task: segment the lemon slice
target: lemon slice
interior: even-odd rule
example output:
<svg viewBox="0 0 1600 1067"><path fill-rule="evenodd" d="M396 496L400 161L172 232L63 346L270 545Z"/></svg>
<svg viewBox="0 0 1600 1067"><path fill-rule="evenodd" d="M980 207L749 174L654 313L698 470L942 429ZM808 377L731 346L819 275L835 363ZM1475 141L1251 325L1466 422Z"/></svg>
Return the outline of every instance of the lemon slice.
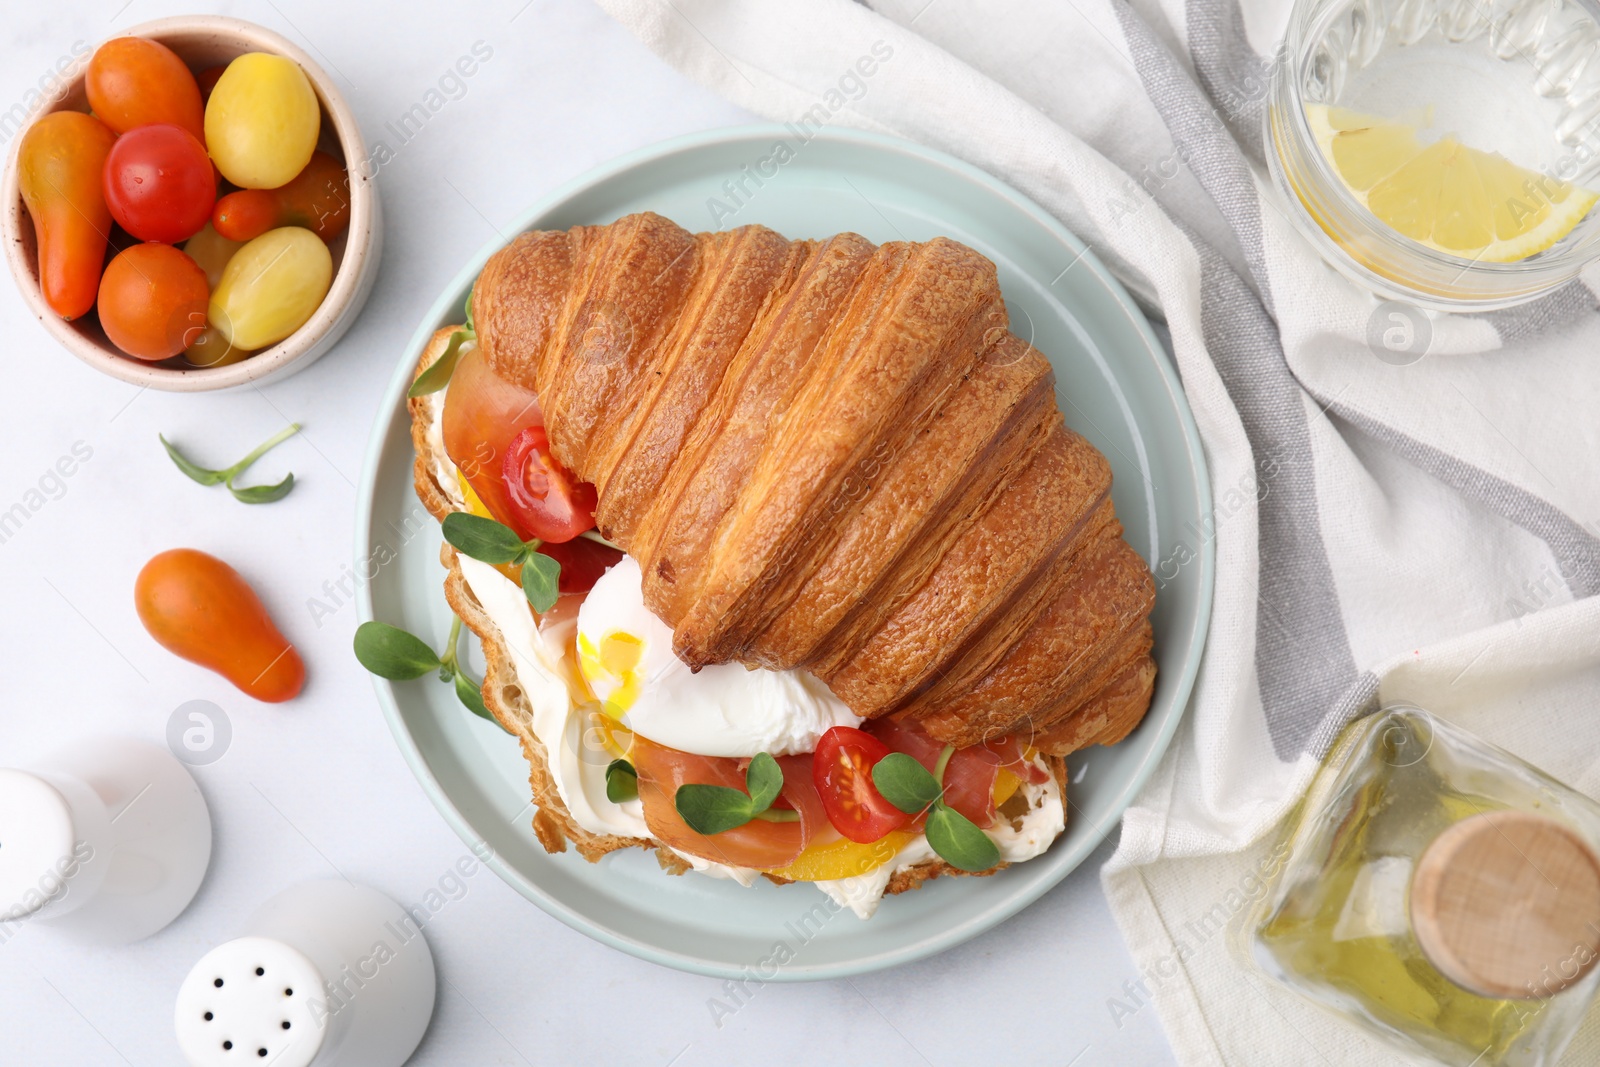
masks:
<svg viewBox="0 0 1600 1067"><path fill-rule="evenodd" d="M1468 147L1449 135L1423 145L1413 125L1313 103L1307 107L1307 117L1320 148L1346 186L1375 217L1404 236L1444 253L1485 262L1507 263L1524 259L1552 246L1572 230L1596 202L1597 194L1514 164L1499 155Z"/></svg>

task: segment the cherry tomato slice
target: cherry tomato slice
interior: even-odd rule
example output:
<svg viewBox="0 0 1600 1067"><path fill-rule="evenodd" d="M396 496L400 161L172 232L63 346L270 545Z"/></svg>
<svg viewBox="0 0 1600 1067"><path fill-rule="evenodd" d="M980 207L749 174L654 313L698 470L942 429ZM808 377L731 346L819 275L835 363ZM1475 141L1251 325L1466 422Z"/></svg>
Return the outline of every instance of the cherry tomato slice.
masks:
<svg viewBox="0 0 1600 1067"><path fill-rule="evenodd" d="M508 382L491 372L481 350L475 346L462 353L448 384L442 421L442 432L446 453L494 519L512 526L525 538L533 536L532 532L520 527L508 499L502 475L506 448L524 428L543 424L543 418L536 394Z"/></svg>
<svg viewBox="0 0 1600 1067"><path fill-rule="evenodd" d="M557 590L562 594L584 593L591 589L604 572L621 560L622 552L586 538L577 538L563 543L545 543L539 550L554 559L561 567Z"/></svg>
<svg viewBox="0 0 1600 1067"><path fill-rule="evenodd" d="M135 128L118 137L106 158L103 175L106 202L114 219L132 235L144 241L177 243L199 232L209 219L216 199L216 178L205 148L190 132L172 124L155 124Z"/></svg>
<svg viewBox="0 0 1600 1067"><path fill-rule="evenodd" d="M520 526L547 543L567 542L594 526L594 510L598 501L593 485L580 482L551 456L546 429L541 425L525 428L510 443L504 459L503 474L507 497Z"/></svg>
<svg viewBox="0 0 1600 1067"><path fill-rule="evenodd" d="M860 729L835 725L820 738L814 757L813 770L814 782L830 821L841 834L859 843L870 843L907 824L912 816L902 812L880 794L871 779L871 769L892 750L881 741Z"/></svg>

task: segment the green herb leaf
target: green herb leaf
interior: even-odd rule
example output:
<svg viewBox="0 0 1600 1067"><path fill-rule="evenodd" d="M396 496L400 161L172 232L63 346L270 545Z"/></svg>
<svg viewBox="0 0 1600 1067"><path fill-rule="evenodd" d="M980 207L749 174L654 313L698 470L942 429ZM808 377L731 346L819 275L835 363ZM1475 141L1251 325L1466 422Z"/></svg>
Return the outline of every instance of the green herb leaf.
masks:
<svg viewBox="0 0 1600 1067"><path fill-rule="evenodd" d="M444 388L449 382L460 356L460 350L463 343L472 339L472 334L466 330L456 330L451 336L444 352L415 379L407 393L408 398L413 399L436 392Z"/></svg>
<svg viewBox="0 0 1600 1067"><path fill-rule="evenodd" d="M299 423L293 423L283 429L258 446L237 463L221 472L224 481L231 487L233 479L250 467L255 462L272 449L302 429Z"/></svg>
<svg viewBox="0 0 1600 1067"><path fill-rule="evenodd" d="M172 461L191 479L203 485L224 484L236 499L247 504L263 504L282 499L292 490L295 481L292 472L277 484L254 487L236 487L233 480L262 456L301 429L300 424L296 423L288 426L264 442L235 464L225 469L211 470L199 466L188 459L162 435L157 435Z"/></svg>
<svg viewBox="0 0 1600 1067"><path fill-rule="evenodd" d="M752 813L765 812L778 797L784 784L783 772L772 755L762 752L753 757L747 769L746 780Z"/></svg>
<svg viewBox="0 0 1600 1067"><path fill-rule="evenodd" d="M475 714L499 725L498 721L485 705L482 696L480 685L471 679L463 672L457 671L454 677L454 688L459 701Z"/></svg>
<svg viewBox="0 0 1600 1067"><path fill-rule="evenodd" d="M224 471L206 469L194 463L186 457L162 435L157 435L169 456L177 467L186 475L199 484L209 486L221 483L226 475Z"/></svg>
<svg viewBox="0 0 1600 1067"><path fill-rule="evenodd" d="M560 564L552 557L536 552L531 552L522 560L521 581L526 596L534 610L542 614L553 607L559 595Z"/></svg>
<svg viewBox="0 0 1600 1067"><path fill-rule="evenodd" d="M701 834L711 835L742 826L754 816L750 797L744 792L730 787L696 784L686 784L678 788L674 797L674 805L679 814L692 829Z"/></svg>
<svg viewBox="0 0 1600 1067"><path fill-rule="evenodd" d="M235 499L247 504L262 504L274 502L283 498L292 490L295 479L291 471L282 481L274 485L264 485L241 488L236 488L229 483L228 488Z"/></svg>
<svg viewBox="0 0 1600 1067"><path fill-rule="evenodd" d="M472 332L475 337L475 324L473 314L473 297L475 296L476 280L470 290L464 306L464 311L467 330Z"/></svg>
<svg viewBox="0 0 1600 1067"><path fill-rule="evenodd" d="M638 797L637 771L626 759L615 759L607 767L605 773L607 799L616 804Z"/></svg>
<svg viewBox="0 0 1600 1067"><path fill-rule="evenodd" d="M872 769L872 779L880 794L898 809L907 814L918 814L937 801L942 792L939 782L923 765L910 755L894 752L881 759Z"/></svg>
<svg viewBox="0 0 1600 1067"><path fill-rule="evenodd" d="M468 557L492 564L516 563L521 560L527 549L521 538L510 528L492 519L463 512L455 512L446 516L442 524L443 535L446 541Z"/></svg>
<svg viewBox="0 0 1600 1067"><path fill-rule="evenodd" d="M353 644L357 660L372 673L389 680L409 680L417 678L440 666L440 659L426 643L408 632L382 622L370 621L362 624L356 632Z"/></svg>
<svg viewBox="0 0 1600 1067"><path fill-rule="evenodd" d="M925 831L929 844L940 857L953 866L968 872L984 871L994 867L1000 860L999 850L989 835L965 817L941 802L933 807L926 820Z"/></svg>

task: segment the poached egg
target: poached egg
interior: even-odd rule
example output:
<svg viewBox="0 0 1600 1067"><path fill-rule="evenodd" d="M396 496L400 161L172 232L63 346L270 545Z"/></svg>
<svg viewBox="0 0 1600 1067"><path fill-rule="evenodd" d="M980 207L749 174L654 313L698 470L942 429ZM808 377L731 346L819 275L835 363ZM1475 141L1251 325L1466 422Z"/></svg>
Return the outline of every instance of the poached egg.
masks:
<svg viewBox="0 0 1600 1067"><path fill-rule="evenodd" d="M694 672L673 653L673 631L644 605L641 566L631 557L625 556L600 578L579 609L577 628L577 654L581 674L604 712L657 744L695 754L718 757L750 757L764 751L776 755L811 753L822 735L835 725L857 726L863 721L810 672L751 669L736 663L716 664Z"/></svg>

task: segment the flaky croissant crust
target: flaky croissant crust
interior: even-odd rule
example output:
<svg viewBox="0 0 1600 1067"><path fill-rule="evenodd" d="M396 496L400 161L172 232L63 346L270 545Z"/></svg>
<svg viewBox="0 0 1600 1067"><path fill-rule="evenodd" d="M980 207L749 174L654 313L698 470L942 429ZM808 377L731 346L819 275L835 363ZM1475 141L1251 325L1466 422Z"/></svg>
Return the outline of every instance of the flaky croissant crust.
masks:
<svg viewBox="0 0 1600 1067"><path fill-rule="evenodd" d="M915 716L934 737L959 746L1021 730L1051 755L1122 739L1148 708L1155 673L1149 619L1155 592L1148 568L1123 539L1110 497L1111 469L1101 454L1062 423L1048 361L1010 331L993 263L948 238L875 246L857 234L794 242L760 226L696 235L655 214L638 214L605 226L525 233L491 259L475 284L473 310L480 346L496 374L539 393L555 457L599 490L599 530L642 564L647 605L673 629L675 651L692 667L735 660L752 667L810 669L858 714Z"/></svg>

